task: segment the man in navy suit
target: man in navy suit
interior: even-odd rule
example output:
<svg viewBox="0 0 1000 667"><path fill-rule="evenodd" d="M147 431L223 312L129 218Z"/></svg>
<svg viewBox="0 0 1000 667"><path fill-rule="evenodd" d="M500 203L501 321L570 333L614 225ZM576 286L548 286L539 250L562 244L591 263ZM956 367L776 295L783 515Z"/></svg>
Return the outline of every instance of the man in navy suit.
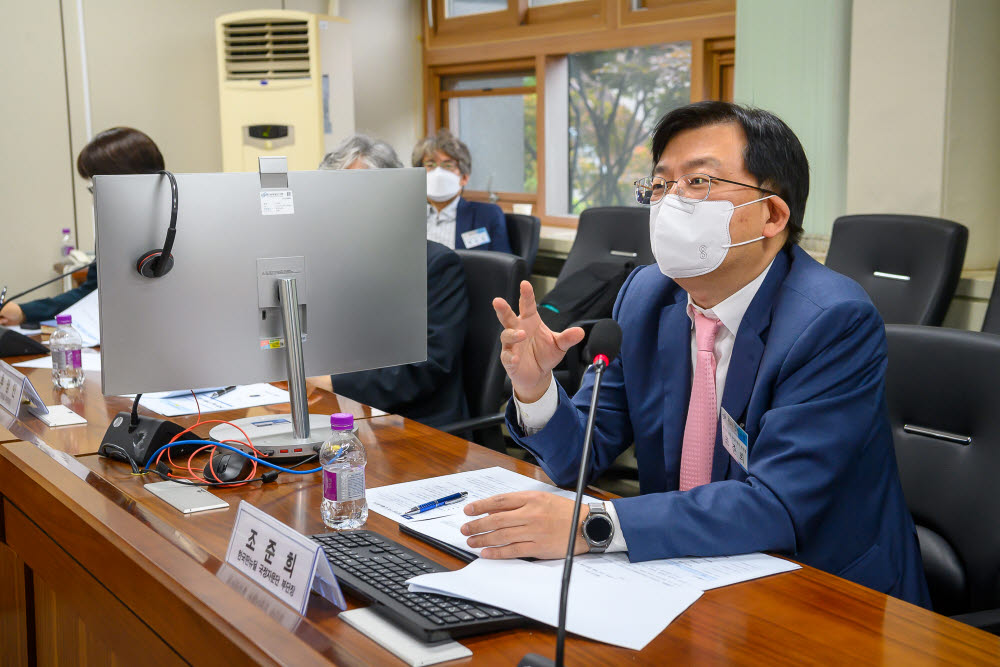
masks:
<svg viewBox="0 0 1000 667"><path fill-rule="evenodd" d="M627 551L631 561L687 556L717 556L759 551L776 552L913 603L930 606L914 527L900 487L885 400L886 344L883 321L860 286L816 262L797 246L808 189L808 164L798 139L780 119L767 112L720 102L704 102L673 110L659 121L652 141L653 175L635 184L640 203L650 204L651 238L657 265L638 268L621 289L613 314L624 332L621 353L605 373L598 404L590 478L601 473L633 442L638 463L640 496L586 506L577 534L575 551ZM574 399L552 380L551 370L584 333L576 328L555 334L540 321L530 285L523 283L518 317L502 299L493 303L503 324L501 358L515 390L506 418L513 437L537 457L546 473L559 485L575 482L594 373L589 373ZM462 527L486 558L563 556L573 502L546 493L513 493L468 504L467 515L489 514Z"/></svg>
<svg viewBox="0 0 1000 667"><path fill-rule="evenodd" d="M471 171L471 157L467 146L445 128L417 143L412 154L413 167L425 167L427 171L427 238L451 248L500 251L508 253L512 252L507 233L505 217L501 209L494 204L468 201L461 197L462 190L468 182Z"/></svg>

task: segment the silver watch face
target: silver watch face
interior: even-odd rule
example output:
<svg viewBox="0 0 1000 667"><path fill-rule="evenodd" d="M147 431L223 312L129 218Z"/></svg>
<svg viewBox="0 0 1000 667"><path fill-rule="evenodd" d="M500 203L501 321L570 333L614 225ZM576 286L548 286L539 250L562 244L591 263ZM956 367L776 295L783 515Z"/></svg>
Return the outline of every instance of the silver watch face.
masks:
<svg viewBox="0 0 1000 667"><path fill-rule="evenodd" d="M583 532L585 539L591 547L605 547L610 544L614 531L614 526L610 518L603 511L600 513L592 514L588 516L583 525Z"/></svg>

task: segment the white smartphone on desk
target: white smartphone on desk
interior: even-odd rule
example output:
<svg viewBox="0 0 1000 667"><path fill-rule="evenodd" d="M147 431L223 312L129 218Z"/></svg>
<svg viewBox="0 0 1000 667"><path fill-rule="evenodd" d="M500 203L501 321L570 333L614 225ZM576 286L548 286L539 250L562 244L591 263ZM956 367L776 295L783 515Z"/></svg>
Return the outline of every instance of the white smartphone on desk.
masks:
<svg viewBox="0 0 1000 667"><path fill-rule="evenodd" d="M183 513L188 514L206 510L229 508L229 503L212 494L204 487L185 484L172 481L163 481L143 485L146 489Z"/></svg>

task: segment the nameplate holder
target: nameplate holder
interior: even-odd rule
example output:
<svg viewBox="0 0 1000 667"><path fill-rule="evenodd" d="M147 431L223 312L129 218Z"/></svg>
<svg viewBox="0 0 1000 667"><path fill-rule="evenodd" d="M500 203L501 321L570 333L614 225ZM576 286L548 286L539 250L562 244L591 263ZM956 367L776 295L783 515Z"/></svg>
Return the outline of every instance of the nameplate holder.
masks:
<svg viewBox="0 0 1000 667"><path fill-rule="evenodd" d="M346 609L346 601L321 547L307 537L247 502L241 501L227 550L225 562L276 598L304 615L309 601L309 594L312 589L342 610Z"/></svg>
<svg viewBox="0 0 1000 667"><path fill-rule="evenodd" d="M37 414L45 414L49 411L28 378L7 363L0 361L0 406L13 416L17 417L22 403L29 403L34 409Z"/></svg>

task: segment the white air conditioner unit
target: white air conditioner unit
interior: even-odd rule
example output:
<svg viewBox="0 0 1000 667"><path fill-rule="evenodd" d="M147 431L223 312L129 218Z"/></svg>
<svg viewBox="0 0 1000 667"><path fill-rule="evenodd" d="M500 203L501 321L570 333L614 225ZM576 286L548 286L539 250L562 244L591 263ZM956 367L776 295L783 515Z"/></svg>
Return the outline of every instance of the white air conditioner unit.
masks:
<svg viewBox="0 0 1000 667"><path fill-rule="evenodd" d="M315 170L326 153L354 131L354 104L349 25L345 19L289 10L256 10L226 14L216 19L223 171L257 171L257 157L278 155L287 156L289 170Z"/></svg>

